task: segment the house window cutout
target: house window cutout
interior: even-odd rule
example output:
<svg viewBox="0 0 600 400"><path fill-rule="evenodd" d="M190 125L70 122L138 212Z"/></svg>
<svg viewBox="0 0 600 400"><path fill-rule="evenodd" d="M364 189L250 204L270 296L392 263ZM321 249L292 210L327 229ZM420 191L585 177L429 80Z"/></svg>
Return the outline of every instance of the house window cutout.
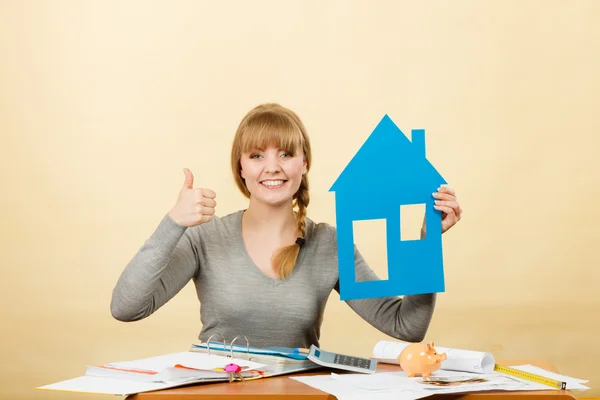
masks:
<svg viewBox="0 0 600 400"><path fill-rule="evenodd" d="M387 230L386 219L373 219L369 220L353 220L354 243L357 247L362 257L365 261L369 268L373 270L379 279L374 279L374 281L383 280L388 280Z"/></svg>
<svg viewBox="0 0 600 400"><path fill-rule="evenodd" d="M425 218L426 206L425 202L420 204L409 204L400 206L400 240L404 241L421 240L421 232Z"/></svg>

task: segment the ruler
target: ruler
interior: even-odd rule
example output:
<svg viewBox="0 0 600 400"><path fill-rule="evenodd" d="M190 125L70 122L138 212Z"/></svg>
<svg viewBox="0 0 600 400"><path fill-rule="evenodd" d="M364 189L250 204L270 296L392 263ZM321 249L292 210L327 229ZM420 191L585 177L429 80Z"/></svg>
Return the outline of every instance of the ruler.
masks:
<svg viewBox="0 0 600 400"><path fill-rule="evenodd" d="M566 389L566 382L556 380L535 374L508 367L495 364L494 371L495 371L510 375L538 383L553 387L561 390Z"/></svg>

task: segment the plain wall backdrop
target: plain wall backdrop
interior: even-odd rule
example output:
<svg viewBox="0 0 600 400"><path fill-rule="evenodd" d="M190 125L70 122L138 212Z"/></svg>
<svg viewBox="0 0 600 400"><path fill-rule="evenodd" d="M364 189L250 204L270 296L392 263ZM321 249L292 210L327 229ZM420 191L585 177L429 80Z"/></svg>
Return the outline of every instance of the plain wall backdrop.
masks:
<svg viewBox="0 0 600 400"><path fill-rule="evenodd" d="M35 391L34 387L82 375L85 366L186 350L200 332L199 307L192 284L150 318L136 323L120 323L109 315L111 292L123 268L175 202L184 179L183 167L193 170L196 186L215 190L221 217L248 204L234 185L228 162L233 133L244 114L258 103L277 102L296 111L307 126L314 147L309 218L335 224L334 194L327 190L385 113L408 135L413 128L426 129L427 157L455 190L464 211L463 219L443 236L446 291L438 296L438 305L427 338L439 345L493 352L497 359L549 360L564 374L590 379L593 389L578 396L600 396L598 331L600 326L598 201L600 197L598 157L600 124L600 1L254 1L0 1L0 134L2 308L0 398L93 399L97 396ZM368 357L377 340L390 339L359 318L334 292L329 300L321 337L323 348ZM380 272L385 262L374 232L361 232L358 245L372 267ZM369 208L370 194L356 181L356 202ZM395 157L394 148L381 157Z"/></svg>

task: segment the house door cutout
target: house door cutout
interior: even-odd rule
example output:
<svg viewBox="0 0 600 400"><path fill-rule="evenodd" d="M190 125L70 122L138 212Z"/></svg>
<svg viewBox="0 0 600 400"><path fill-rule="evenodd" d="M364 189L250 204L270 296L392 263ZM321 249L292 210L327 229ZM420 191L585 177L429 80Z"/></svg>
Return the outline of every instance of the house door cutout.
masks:
<svg viewBox="0 0 600 400"><path fill-rule="evenodd" d="M400 205L400 241L421 240L421 229L425 220L426 206L425 203L417 204Z"/></svg>
<svg viewBox="0 0 600 400"><path fill-rule="evenodd" d="M388 273L387 234L386 219L373 219L371 220L353 220L354 243L359 250L361 255L367 264L381 280L388 280Z"/></svg>

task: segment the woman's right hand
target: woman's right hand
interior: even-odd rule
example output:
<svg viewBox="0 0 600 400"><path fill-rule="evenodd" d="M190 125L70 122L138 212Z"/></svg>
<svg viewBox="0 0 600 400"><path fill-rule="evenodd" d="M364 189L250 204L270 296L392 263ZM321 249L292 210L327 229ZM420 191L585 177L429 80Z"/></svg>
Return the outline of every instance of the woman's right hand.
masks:
<svg viewBox="0 0 600 400"><path fill-rule="evenodd" d="M216 196L215 192L209 189L197 188L193 189L193 175L189 169L184 168L185 180L184 184L179 194L178 199L175 205L169 213L170 217L180 226L189 227L195 226L210 221L215 212L216 201L214 200Z"/></svg>

